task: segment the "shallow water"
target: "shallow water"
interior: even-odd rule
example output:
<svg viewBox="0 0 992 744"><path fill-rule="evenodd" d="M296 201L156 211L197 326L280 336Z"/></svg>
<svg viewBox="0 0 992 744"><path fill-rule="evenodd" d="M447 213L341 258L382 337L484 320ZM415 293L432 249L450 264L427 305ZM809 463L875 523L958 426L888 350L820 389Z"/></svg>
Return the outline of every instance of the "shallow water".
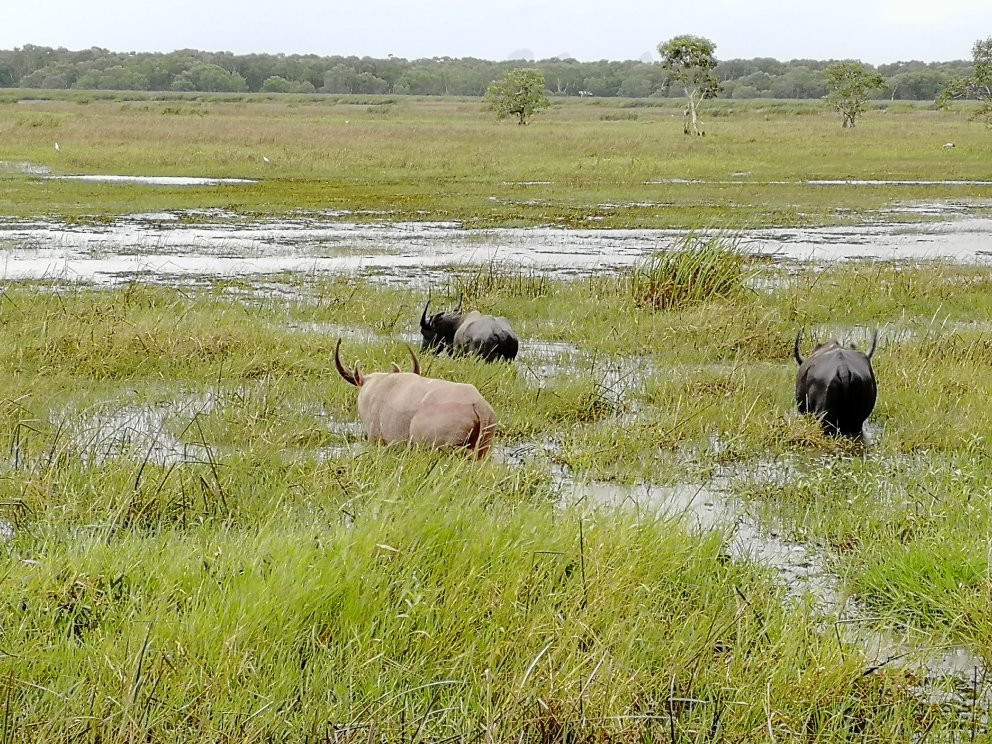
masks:
<svg viewBox="0 0 992 744"><path fill-rule="evenodd" d="M538 228L466 229L453 222L345 222L311 218L251 222L210 214L195 215L201 221L190 224L171 212L123 217L107 224L78 224L41 220L0 220L0 278L56 278L102 283L141 280L181 284L203 278L251 276L284 272L312 274L365 273L383 281L422 286L445 275L445 266L507 260L519 265L567 277L631 266L655 250L675 245L685 233L674 230L580 230L546 227ZM885 223L849 227L761 229L742 233L742 245L755 253L785 259L825 261L864 257L887 259L941 258L964 261L989 260L992 255L992 217L975 216L925 223Z"/></svg>
<svg viewBox="0 0 992 744"><path fill-rule="evenodd" d="M210 461L210 453L207 445L182 441L168 430L169 420L191 420L209 409L216 403L210 395L176 401L172 400L141 405L111 403L101 404L76 413L69 413L65 416L66 426L73 448L79 452L84 461L98 464L116 458L131 457L164 466Z"/></svg>
<svg viewBox="0 0 992 744"><path fill-rule="evenodd" d="M110 174L88 174L84 175L44 175L43 177L50 180L67 180L108 183L116 183L132 185L194 186L207 186L229 184L245 184L258 183L256 179L195 177L160 176L115 175Z"/></svg>
<svg viewBox="0 0 992 744"><path fill-rule="evenodd" d="M848 597L839 576L828 569L826 555L809 545L781 538L778 533L762 526L741 501L730 494L727 474L710 483L663 486L640 484L629 486L598 482L577 482L566 474L559 475L560 505L631 509L649 519L677 519L700 531L722 530L728 535L723 549L729 558L752 562L774 569L789 599L811 601L814 612L820 617L823 631L835 634L840 644L859 648L867 663L866 675L891 665L911 671L918 677L914 690L918 697L929 703L942 706L965 718L974 716L984 732L992 703L992 685L984 661L968 648L955 645L937 646L909 630L878 627L855 598ZM787 472L777 463L768 463L753 470L755 477L778 479Z"/></svg>

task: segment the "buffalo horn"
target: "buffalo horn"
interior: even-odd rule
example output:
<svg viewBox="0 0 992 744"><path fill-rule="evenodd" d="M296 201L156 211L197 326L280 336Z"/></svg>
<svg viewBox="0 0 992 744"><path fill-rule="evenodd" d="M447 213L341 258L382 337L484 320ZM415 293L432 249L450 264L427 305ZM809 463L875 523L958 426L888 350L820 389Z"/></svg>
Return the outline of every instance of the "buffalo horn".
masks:
<svg viewBox="0 0 992 744"><path fill-rule="evenodd" d="M428 328L427 316L430 299L430 297L425 305L420 323L422 328Z"/></svg>
<svg viewBox="0 0 992 744"><path fill-rule="evenodd" d="M875 352L877 344L878 336L878 329L876 328L873 333L872 342L869 350L867 353L867 358L870 360Z"/></svg>
<svg viewBox="0 0 992 744"><path fill-rule="evenodd" d="M407 347L410 353L413 363L412 372L415 374L420 375L420 366L419 361L413 349L407 343Z"/></svg>
<svg viewBox="0 0 992 744"><path fill-rule="evenodd" d="M801 339L803 332L800 328L795 339L794 348L794 357L798 365L802 365L805 361L800 353L800 345Z"/></svg>
<svg viewBox="0 0 992 744"><path fill-rule="evenodd" d="M350 384L359 387L362 385L362 380L356 364L354 372L349 372L342 364L339 353L342 340L339 338L336 345L335 352L335 365L337 370L343 379Z"/></svg>

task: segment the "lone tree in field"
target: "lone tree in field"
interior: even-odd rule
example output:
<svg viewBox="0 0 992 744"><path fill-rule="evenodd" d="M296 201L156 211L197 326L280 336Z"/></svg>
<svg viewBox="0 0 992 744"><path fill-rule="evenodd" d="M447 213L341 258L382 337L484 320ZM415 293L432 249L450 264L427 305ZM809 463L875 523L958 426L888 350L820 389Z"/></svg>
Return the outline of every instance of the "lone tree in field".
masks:
<svg viewBox="0 0 992 744"><path fill-rule="evenodd" d="M545 91L545 76L540 70L532 68L519 68L509 71L502 81L492 82L485 94L485 100L498 119L502 120L510 116L516 116L518 125L525 125L538 110L550 107L550 102Z"/></svg>
<svg viewBox="0 0 992 744"><path fill-rule="evenodd" d="M969 98L978 100L981 106L970 118L984 121L987 126L992 126L992 37L974 42L972 50L974 69L972 75L952 79L937 99L937 105L943 107L952 99Z"/></svg>
<svg viewBox="0 0 992 744"><path fill-rule="evenodd" d="M885 87L885 79L882 75L859 62L847 61L828 66L825 71L825 76L828 90L827 101L843 115L843 127L854 127L856 120L866 109L866 104L872 92Z"/></svg>
<svg viewBox="0 0 992 744"><path fill-rule="evenodd" d="M684 133L699 134L697 110L702 101L716 96L720 88L720 84L715 72L717 62L714 56L715 44L707 39L689 35L681 35L659 45L658 50L662 58L662 68L666 73L665 82L666 88L674 83L682 86L687 99L687 105L684 111Z"/></svg>

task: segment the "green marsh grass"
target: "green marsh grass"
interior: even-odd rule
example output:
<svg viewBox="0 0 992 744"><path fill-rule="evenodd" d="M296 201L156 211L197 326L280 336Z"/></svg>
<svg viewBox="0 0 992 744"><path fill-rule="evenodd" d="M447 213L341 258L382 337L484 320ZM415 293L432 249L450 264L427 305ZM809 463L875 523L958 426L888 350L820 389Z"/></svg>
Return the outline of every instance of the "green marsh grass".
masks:
<svg viewBox="0 0 992 744"><path fill-rule="evenodd" d="M788 601L772 568L726 558L727 532L699 533L690 518L661 520L635 510L559 506L555 472L619 483L704 483L716 474L775 531L819 550L842 584L882 627L910 628L933 645L961 643L983 656L991 646L988 537L992 532L989 385L992 268L975 265L850 263L822 267L758 264L752 290L674 307L640 307L628 290L630 274L561 281L494 264L465 274L480 306L510 317L525 343L515 365L425 356L428 374L474 383L495 406L500 420L495 458L478 463L455 454L368 445L356 432L355 390L338 378L330 360L340 329L353 329L342 351L368 371L408 362L407 337L416 331L424 293L353 278L285 279L286 292L248 295L237 281L181 290L141 285L112 289L48 283L9 283L0 302L0 442L8 455L0 472L0 518L13 524L16 536L0 545L6 561L2 632L6 740L433 740L741 740L898 740L968 736L969 722L913 693L919 676L894 664L864 675L874 661L824 630L810 603ZM813 337L831 331L861 341L878 325L882 338L875 360L881 393L866 443L831 440L794 411L791 342L800 325ZM77 433L115 415L153 411L154 428L130 450L100 454ZM160 454L177 442L188 447L189 462Z"/></svg>

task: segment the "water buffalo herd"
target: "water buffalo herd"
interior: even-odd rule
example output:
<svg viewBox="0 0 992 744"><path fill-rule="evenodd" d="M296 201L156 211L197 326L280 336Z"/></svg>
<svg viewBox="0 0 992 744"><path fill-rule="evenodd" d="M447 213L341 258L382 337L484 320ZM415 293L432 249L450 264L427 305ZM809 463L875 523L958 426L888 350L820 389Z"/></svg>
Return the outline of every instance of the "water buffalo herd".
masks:
<svg viewBox="0 0 992 744"><path fill-rule="evenodd" d="M402 372L394 362L391 371L362 374L357 365L350 371L340 362L340 338L335 349L335 366L344 380L360 389L357 405L362 427L369 440L388 444L403 442L430 447L464 449L479 459L488 455L497 421L494 410L475 386L422 376L417 355L410 349L413 362L412 372ZM794 394L799 412L815 416L826 434L858 437L875 404L878 390L871 361L879 340L876 329L867 354L834 340L819 344L805 359L800 352L802 330L798 331L792 352L798 367ZM429 299L420 318L421 351L476 356L488 362L511 361L517 356L519 340L505 317L488 315L475 311L463 312L461 299L455 310L428 315Z"/></svg>

